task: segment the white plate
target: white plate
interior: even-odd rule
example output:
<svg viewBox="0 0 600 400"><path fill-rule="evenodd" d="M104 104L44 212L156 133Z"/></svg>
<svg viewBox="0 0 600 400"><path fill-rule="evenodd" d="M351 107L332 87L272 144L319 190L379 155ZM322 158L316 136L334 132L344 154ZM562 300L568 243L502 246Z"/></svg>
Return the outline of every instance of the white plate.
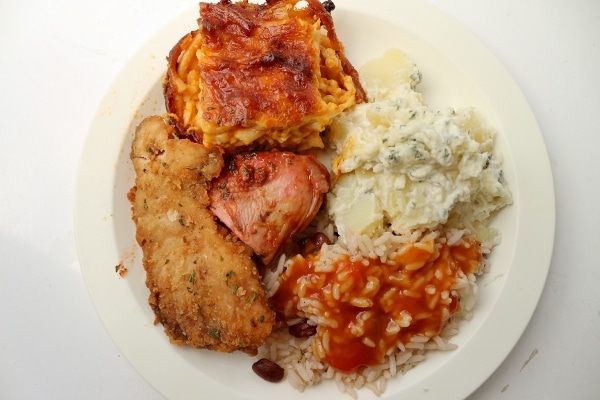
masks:
<svg viewBox="0 0 600 400"><path fill-rule="evenodd" d="M383 398L442 399L466 397L487 379L510 352L524 330L538 302L549 267L554 235L554 194L548 158L537 123L522 93L495 57L464 28L431 6L416 0L388 0L368 3L362 0L338 0L333 14L338 34L345 45L348 58L359 68L366 60L382 55L389 46L402 49L417 63L423 74L423 84L418 88L432 107L475 105L499 131L498 145L505 158L505 174L514 195L514 205L504 210L493 223L503 231L503 243L495 249L491 261L491 271L480 280L480 298L473 320L464 323L454 341L460 347L453 352L429 353L428 359L406 374L392 379ZM262 399L325 399L340 396L334 385L326 382L299 394L287 384L269 384L256 377L250 369L252 359L243 354L223 354L171 345L161 327L153 325L154 316L148 304L140 251L135 242L135 228L130 218L130 205L125 195L133 183L134 175L128 157L134 128L145 116L164 113L161 85L167 52L182 35L196 27L197 7L194 7L160 31L143 46L121 73L104 99L93 122L83 151L77 185L75 219L80 263L90 295L107 330L120 350L140 374L163 395L171 399L196 399L202 395L211 398ZM124 279L116 274L115 267L121 261L130 271ZM362 390L360 398L376 398L368 391Z"/></svg>

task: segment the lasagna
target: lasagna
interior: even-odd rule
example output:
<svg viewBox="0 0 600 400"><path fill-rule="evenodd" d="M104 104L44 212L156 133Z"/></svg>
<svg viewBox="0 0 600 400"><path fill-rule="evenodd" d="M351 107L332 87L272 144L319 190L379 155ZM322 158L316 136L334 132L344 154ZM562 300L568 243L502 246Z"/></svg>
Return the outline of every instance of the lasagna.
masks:
<svg viewBox="0 0 600 400"><path fill-rule="evenodd" d="M231 154L245 149L268 148L280 148L298 151L323 147L321 133L342 111L366 99L357 72L345 56L342 43L338 40L329 11L318 0L274 0L259 4L250 3L246 0L234 3L228 0L222 0L218 3L200 3L199 28L183 37L170 52L164 89L166 106L178 131L208 147L218 146Z"/></svg>

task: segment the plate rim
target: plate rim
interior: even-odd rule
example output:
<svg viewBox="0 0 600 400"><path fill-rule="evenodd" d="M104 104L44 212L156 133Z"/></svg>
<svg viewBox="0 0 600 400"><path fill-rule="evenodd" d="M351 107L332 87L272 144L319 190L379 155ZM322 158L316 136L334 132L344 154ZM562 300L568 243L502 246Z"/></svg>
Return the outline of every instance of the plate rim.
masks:
<svg viewBox="0 0 600 400"><path fill-rule="evenodd" d="M512 85L501 89L512 93L510 109L516 107L525 110L528 118L524 121L531 132L523 146L510 149L516 152L518 162L525 158L524 148L532 146L540 150L534 160L534 168L515 167L519 172L525 171L516 178L520 180L542 182L541 188L534 189L546 197L542 209L526 202L518 203L519 213L526 212L539 223L535 228L542 236L538 240L544 243L543 252L539 254L535 279L523 270L511 270L505 285L511 297L520 299L524 297L524 287L528 290L523 309L519 313L516 323L519 328L510 330L508 339L490 349L486 340L493 338L499 324L484 320L480 329L485 335L478 333L461 352L466 356L477 357L471 353L476 349L488 348L494 354L487 354L488 361L478 367L471 378L479 383L473 387L457 389L451 378L431 385L426 377L422 382L422 387L402 394L428 398L455 393L466 398L491 376L512 350L525 330L536 308L546 281L551 261L555 231L555 199L551 168L545 144L534 114L520 89L499 60L472 33L446 14L421 0L378 0L383 8L410 9L418 15L426 15L430 20L451 28L452 35L431 31L422 35L418 26L412 25L420 19L403 18L400 22L391 12L386 13L374 7L365 9L364 3L359 0L339 0L338 8L360 12L398 24L410 31L418 31L424 39L443 45L456 38L463 41L462 46L467 46L477 51L467 52L446 52L446 56L455 61L462 56L476 58L480 63L482 54L486 64L493 66L493 75L503 76L502 83ZM121 85L132 85L123 78L127 71L134 68L140 58L154 52L156 42L162 40L170 48L172 41L161 35L178 22L184 26L189 25L187 20L198 6L193 6L163 26L129 59L110 86L91 124L82 149L77 175L74 216L76 245L82 273L88 292L101 319L111 338L137 372L162 394L166 396L164 385L157 385L155 373L141 370L139 363L134 363L131 358L140 356L140 350L132 351L126 346L136 346L133 341L116 340L114 333L115 317L98 304L98 289L93 281L95 275L89 270L90 246L82 236L88 223L111 224L111 215L104 213L90 213L91 206L103 211L112 203L112 196L99 195L91 201L84 193L99 185L114 185L113 175L101 177L101 182L89 180L89 166L98 161L99 155L95 151L99 143L123 142L123 135L117 138L105 137L98 134L97 121L103 118L124 118L123 113L132 113L131 104L143 98L144 93L135 92L134 98L121 98L115 103L113 90ZM508 294L503 294L494 306L498 315L510 315L514 302L508 302ZM534 233L532 227L519 222L518 234L527 238ZM496 81L489 81L481 88L484 92L500 90ZM517 243L513 260L521 258L528 249ZM176 384L185 386L186 382L172 372L166 375ZM468 69L470 76L476 75L476 80L481 80L481 71ZM530 190L519 183L519 189ZM473 62L459 60L473 66ZM385 398L391 393L386 393L380 398Z"/></svg>

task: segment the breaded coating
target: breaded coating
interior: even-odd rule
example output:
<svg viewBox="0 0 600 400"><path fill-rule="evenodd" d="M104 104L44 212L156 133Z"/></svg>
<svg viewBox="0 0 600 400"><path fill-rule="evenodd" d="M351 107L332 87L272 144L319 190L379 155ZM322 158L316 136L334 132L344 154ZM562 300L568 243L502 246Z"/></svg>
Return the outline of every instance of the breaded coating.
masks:
<svg viewBox="0 0 600 400"><path fill-rule="evenodd" d="M270 310L255 263L251 259L252 250L217 224L213 215L207 208L209 202L207 191L209 181L218 175L223 167L223 158L219 151L187 140L174 137L174 129L160 117L149 117L138 126L132 146L131 156L136 174L135 183L128 196L132 204L133 219L136 225L136 238L143 251L143 264L146 271L146 284L150 291L149 302L156 316L156 323L160 322L173 343L228 352L240 350L253 355L270 333L275 321L275 313Z"/></svg>

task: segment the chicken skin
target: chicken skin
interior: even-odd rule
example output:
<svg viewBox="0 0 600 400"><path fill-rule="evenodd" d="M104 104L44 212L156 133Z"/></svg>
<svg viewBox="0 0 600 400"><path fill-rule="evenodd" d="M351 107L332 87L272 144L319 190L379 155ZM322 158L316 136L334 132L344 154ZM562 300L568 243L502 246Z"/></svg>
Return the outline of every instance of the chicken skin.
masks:
<svg viewBox="0 0 600 400"><path fill-rule="evenodd" d="M133 221L136 225L136 238L143 251L143 263L146 274L146 284L150 291L149 302L156 316L156 323L161 323L173 343L226 352L239 350L253 355L270 333L275 322L275 313L270 310L255 263L251 258L252 250L216 222L213 214L208 210L209 202L208 191L210 180L218 176L223 168L223 158L218 149L208 149L202 145L174 137L174 129L159 117L148 117L138 127L132 144L131 157L136 174L135 183L128 196L132 204Z"/></svg>
<svg viewBox="0 0 600 400"><path fill-rule="evenodd" d="M329 172L314 156L275 151L245 152L234 157L218 178L212 181L209 193L211 211L259 256L264 264L269 264L282 248L296 234L308 226L319 210L326 194L329 190Z"/></svg>

